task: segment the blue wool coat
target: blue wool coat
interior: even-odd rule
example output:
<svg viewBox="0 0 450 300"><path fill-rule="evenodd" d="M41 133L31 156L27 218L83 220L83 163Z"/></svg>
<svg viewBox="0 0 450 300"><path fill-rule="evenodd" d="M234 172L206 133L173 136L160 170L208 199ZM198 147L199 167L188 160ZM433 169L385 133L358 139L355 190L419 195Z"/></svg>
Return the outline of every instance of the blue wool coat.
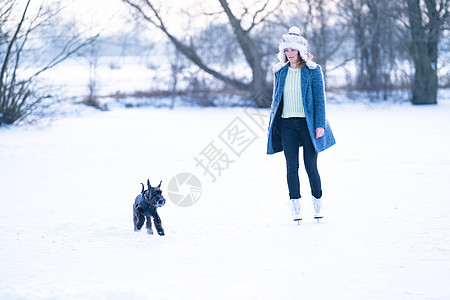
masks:
<svg viewBox="0 0 450 300"><path fill-rule="evenodd" d="M312 142L317 153L325 150L335 144L335 139L328 121L325 114L325 96L323 76L321 66L309 61L307 65L301 69L301 82L302 98L308 129ZM267 154L272 154L283 151L280 132L280 122L283 105L283 92L289 65L288 62L278 70L274 66L274 85L271 109L268 132ZM325 128L324 136L316 139L315 128L320 127Z"/></svg>

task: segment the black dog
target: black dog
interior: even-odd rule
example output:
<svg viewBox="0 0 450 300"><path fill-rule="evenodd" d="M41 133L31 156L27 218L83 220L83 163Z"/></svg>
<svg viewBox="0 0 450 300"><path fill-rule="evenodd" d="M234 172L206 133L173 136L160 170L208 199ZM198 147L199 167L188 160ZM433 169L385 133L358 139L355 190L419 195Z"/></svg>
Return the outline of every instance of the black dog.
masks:
<svg viewBox="0 0 450 300"><path fill-rule="evenodd" d="M135 202L133 206L133 214L134 230L139 231L142 227L145 221L145 217L147 219L146 226L148 234L153 234L151 222L151 217L153 217L155 227L159 235L162 236L164 235L164 231L162 227L161 220L157 212L157 208L163 206L166 201L162 194L160 187L162 180L157 187L151 187L149 180L147 181L148 190L144 190L144 184L141 183L142 187L141 194L136 197Z"/></svg>

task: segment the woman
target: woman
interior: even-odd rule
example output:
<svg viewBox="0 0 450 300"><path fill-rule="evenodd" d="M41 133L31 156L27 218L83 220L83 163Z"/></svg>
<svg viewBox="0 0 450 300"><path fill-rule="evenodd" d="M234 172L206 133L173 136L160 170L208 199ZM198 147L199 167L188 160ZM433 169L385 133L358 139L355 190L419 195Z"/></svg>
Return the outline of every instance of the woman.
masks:
<svg viewBox="0 0 450 300"><path fill-rule="evenodd" d="M300 34L299 28L294 26L290 28L288 33L283 35L280 40L278 57L280 61L274 67L274 88L269 125L267 153L273 154L284 150L287 168L287 181L292 207L292 215L294 222L302 219L300 187L298 172L299 164L299 147L303 147L303 155L304 165L309 179L314 207L314 217L318 219L323 218L322 195L321 181L317 166L318 153L327 149L336 143L325 114L325 96L323 76L320 65L312 61L312 56L307 50L307 41Z"/></svg>

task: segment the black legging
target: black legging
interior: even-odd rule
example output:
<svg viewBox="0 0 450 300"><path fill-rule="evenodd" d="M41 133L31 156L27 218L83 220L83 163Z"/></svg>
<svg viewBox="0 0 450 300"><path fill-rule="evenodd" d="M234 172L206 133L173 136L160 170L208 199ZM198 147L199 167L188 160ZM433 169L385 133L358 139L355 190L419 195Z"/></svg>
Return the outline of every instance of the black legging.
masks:
<svg viewBox="0 0 450 300"><path fill-rule="evenodd" d="M309 179L312 195L316 198L321 198L322 195L321 182L320 176L317 167L317 159L318 155L313 146L306 122L306 118L292 117L294 118L281 118L281 136L282 144L286 160L287 170L287 177L290 199L297 199L301 197L300 192L300 185L298 173L299 165L299 149L300 143L303 147L303 158L306 171Z"/></svg>

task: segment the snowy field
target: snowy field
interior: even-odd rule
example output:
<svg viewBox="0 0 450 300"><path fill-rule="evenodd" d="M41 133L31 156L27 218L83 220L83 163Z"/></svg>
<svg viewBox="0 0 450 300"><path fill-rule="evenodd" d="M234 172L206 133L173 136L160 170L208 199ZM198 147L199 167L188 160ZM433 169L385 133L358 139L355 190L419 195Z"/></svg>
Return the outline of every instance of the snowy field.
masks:
<svg viewBox="0 0 450 300"><path fill-rule="evenodd" d="M319 168L322 176L326 217L322 223L314 223L306 173L301 169L302 194L307 202L304 222L300 225L291 222L283 154L266 155L266 133L259 126L254 110L239 108L116 109L108 112L93 112L56 121L45 127L0 127L0 299L450 299L450 256L450 99L441 100L437 106L412 106L408 104L329 104L328 115L337 140L337 145L319 155ZM159 211L166 234L162 237L133 231L132 204L146 178L156 185L162 180L163 193L169 201ZM191 207L176 206L168 196L168 184L175 175L185 172L193 174L202 182L201 198ZM207 174L196 162L213 144L229 160L220 173L213 168ZM251 133L238 143L228 140L227 133L237 124ZM230 145L240 147L236 153ZM179 193L190 193L187 188Z"/></svg>

